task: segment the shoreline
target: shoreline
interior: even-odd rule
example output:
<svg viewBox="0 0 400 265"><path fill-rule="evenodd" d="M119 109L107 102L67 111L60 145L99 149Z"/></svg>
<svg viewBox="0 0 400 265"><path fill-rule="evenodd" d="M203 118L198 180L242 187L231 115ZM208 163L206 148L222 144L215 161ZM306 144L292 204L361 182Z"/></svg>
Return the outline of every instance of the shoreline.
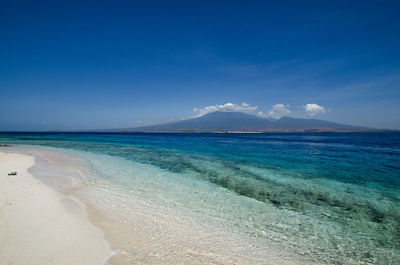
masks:
<svg viewBox="0 0 400 265"><path fill-rule="evenodd" d="M96 172L91 172L92 165L87 164L86 158L63 149L34 146L15 145L11 148L1 148L0 152L12 153L26 157L35 158L35 164L27 166L29 178L40 186L44 187L44 192L53 194L49 201L58 205L59 210L64 213L74 214L78 213L80 220L90 227L89 231L95 230L97 234L94 241L106 243L107 249L103 248L102 261L97 263L83 262L60 262L56 264L108 264L112 265L135 264L303 264L315 264L303 256L277 249L271 246L256 246L250 241L232 233L202 222L177 210L173 207L166 207L139 197L134 197L127 207L119 201L121 193L113 193L115 187L110 183L102 183L104 190L100 186L96 186L97 177ZM20 221L29 220L28 216L21 217ZM39 261L38 264L54 264ZM62 228L60 232L64 234L66 229ZM96 181L87 176L94 176ZM96 253L95 250L87 253ZM73 248L70 253L75 253ZM79 252L83 249L75 249ZM47 228L52 226L48 223Z"/></svg>
<svg viewBox="0 0 400 265"><path fill-rule="evenodd" d="M100 229L113 251L106 264L112 265L135 264L328 264L336 263L351 264L397 264L400 257L397 246L400 206L396 203L400 188L391 174L398 171L398 135L389 135L383 138L376 135L345 136L337 134L320 137L297 136L257 138L200 136L196 137L172 136L167 138L159 135L103 136L94 135L6 136L3 141L13 147L0 147L0 151L24 154L35 157L35 165L28 170L37 180L67 197L75 198L81 203L90 222Z"/></svg>
<svg viewBox="0 0 400 265"><path fill-rule="evenodd" d="M103 232L88 220L84 205L73 197L67 196L44 184L30 173L29 169L35 165L35 158L26 154L15 153L8 149L6 153L0 151L0 260L6 264L104 264L111 255L109 244L103 237ZM17 170L17 175L9 177L7 173Z"/></svg>

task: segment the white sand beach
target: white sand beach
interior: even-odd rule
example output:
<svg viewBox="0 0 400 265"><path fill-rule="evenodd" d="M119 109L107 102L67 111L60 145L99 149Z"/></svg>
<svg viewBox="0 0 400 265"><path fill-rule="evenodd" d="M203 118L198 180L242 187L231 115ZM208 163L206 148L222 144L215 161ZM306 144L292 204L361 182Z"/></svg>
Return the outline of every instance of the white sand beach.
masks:
<svg viewBox="0 0 400 265"><path fill-rule="evenodd" d="M110 254L110 249L108 243L103 237L103 232L91 223L86 217L83 205L79 202L59 193L32 176L27 170L34 164L34 156L10 153L0 153L0 263L13 265L24 264L30 265L59 264L80 264L84 265L95 264L104 264ZM12 171L18 172L16 176L7 176Z"/></svg>
<svg viewBox="0 0 400 265"><path fill-rule="evenodd" d="M95 174L81 158L62 149L55 149L27 146L13 146L0 149L0 264L24 265L47 264L76 265L105 264L110 265L155 264L309 264L302 257L268 246L258 247L248 240L229 231L225 231L187 215L173 207L165 206L139 196L124 195L109 182L87 178L88 175ZM17 171L17 176L8 176L12 171Z"/></svg>

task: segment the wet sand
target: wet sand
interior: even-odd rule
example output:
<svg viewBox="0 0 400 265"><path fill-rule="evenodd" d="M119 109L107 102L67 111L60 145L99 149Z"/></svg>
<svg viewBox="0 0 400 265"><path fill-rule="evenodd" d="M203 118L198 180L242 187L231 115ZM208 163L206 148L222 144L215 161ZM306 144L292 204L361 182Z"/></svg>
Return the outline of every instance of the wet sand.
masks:
<svg viewBox="0 0 400 265"><path fill-rule="evenodd" d="M9 153L0 153L0 256L1 264L88 264L104 264L111 253L108 242L103 237L103 232L88 220L83 204L74 198L66 196L44 184L29 173L28 169L34 165L34 157L29 155ZM16 176L7 176L12 171L18 171Z"/></svg>

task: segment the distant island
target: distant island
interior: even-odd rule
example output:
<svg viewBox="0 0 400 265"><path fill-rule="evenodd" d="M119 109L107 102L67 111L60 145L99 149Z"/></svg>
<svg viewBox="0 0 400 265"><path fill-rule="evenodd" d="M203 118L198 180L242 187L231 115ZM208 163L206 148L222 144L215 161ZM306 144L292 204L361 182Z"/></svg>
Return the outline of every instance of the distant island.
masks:
<svg viewBox="0 0 400 265"><path fill-rule="evenodd" d="M217 111L200 117L174 122L142 127L132 128L113 129L107 131L120 132L186 132L190 133L201 132L239 133L251 133L274 132L356 132L377 131L375 129L364 127L349 125L314 119L307 119L287 117L283 117L278 119L261 117L241 112L223 112Z"/></svg>

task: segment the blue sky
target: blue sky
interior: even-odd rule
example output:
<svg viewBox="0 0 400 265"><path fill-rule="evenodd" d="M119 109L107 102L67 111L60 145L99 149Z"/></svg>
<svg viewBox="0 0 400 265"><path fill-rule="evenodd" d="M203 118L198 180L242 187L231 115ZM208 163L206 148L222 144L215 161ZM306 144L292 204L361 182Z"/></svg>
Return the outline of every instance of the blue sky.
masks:
<svg viewBox="0 0 400 265"><path fill-rule="evenodd" d="M214 109L246 111L257 115L307 117L365 126L400 129L400 1L92 1L2 1L0 12L0 90L2 100L0 106L0 130L64 130L133 127L188 118Z"/></svg>

